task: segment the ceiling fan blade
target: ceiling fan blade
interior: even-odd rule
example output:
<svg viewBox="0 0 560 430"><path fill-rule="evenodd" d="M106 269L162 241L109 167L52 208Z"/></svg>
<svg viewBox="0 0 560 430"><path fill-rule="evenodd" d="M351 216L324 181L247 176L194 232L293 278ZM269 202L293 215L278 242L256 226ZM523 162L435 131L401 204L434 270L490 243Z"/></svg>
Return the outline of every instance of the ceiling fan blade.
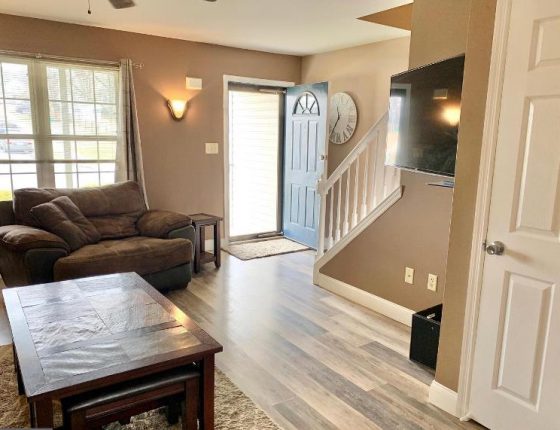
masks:
<svg viewBox="0 0 560 430"><path fill-rule="evenodd" d="M119 9L127 8L135 6L135 4L133 0L109 0L110 4L111 3L114 8Z"/></svg>

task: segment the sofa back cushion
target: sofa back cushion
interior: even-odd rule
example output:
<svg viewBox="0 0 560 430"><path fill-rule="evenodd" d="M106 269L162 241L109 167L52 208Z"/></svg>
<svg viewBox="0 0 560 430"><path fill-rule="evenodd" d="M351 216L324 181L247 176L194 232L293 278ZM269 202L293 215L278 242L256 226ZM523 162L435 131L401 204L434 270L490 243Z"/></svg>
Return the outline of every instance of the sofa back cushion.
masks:
<svg viewBox="0 0 560 430"><path fill-rule="evenodd" d="M58 197L67 196L80 210L83 214L98 230L102 239L120 238L137 235L136 220L147 210L143 196L137 183L129 181L96 188L76 189L30 188L14 190L14 204L15 220L19 224L35 227L41 227L31 214L31 209L37 205L49 202Z"/></svg>
<svg viewBox="0 0 560 430"><path fill-rule="evenodd" d="M99 242L101 237L99 232L90 221L86 218L75 204L66 196L61 196L47 203L41 204L32 208L31 212L33 216L39 223L42 228L62 238L68 244L71 251L74 251L86 245Z"/></svg>

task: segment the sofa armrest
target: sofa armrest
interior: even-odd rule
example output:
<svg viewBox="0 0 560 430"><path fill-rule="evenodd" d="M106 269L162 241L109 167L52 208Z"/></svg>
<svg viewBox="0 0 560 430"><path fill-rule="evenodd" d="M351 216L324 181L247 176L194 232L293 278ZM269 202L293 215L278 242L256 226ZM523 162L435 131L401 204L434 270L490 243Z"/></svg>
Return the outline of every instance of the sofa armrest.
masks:
<svg viewBox="0 0 560 430"><path fill-rule="evenodd" d="M137 227L141 235L144 236L160 238L167 238L172 231L181 229L192 225L192 220L186 215L175 212L160 210L149 210L142 215L137 222Z"/></svg>
<svg viewBox="0 0 560 430"><path fill-rule="evenodd" d="M61 238L49 232L36 228L20 225L8 225L0 227L0 246L10 251L17 252L25 252L34 249L56 248L69 252L69 245Z"/></svg>
<svg viewBox="0 0 560 430"><path fill-rule="evenodd" d="M181 238L186 239L190 241L192 245L192 250L191 261L195 260L194 259L194 254L196 243L196 238L194 226L190 225L185 227L184 227L170 231L166 238L172 239Z"/></svg>
<svg viewBox="0 0 560 430"><path fill-rule="evenodd" d="M0 273L6 286L22 286L53 281L53 268L55 261L69 254L68 245L59 237L43 230L21 225L9 225L0 227Z"/></svg>

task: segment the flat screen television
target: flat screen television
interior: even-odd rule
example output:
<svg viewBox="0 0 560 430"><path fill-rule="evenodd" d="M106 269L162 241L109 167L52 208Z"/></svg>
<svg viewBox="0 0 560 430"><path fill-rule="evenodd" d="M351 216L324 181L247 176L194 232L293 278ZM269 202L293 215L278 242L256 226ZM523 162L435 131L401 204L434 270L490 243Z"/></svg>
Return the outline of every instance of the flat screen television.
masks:
<svg viewBox="0 0 560 430"><path fill-rule="evenodd" d="M432 64L401 73L392 77L391 82L386 164L395 167L449 177L454 177L461 103L461 99L464 65L464 54Z"/></svg>

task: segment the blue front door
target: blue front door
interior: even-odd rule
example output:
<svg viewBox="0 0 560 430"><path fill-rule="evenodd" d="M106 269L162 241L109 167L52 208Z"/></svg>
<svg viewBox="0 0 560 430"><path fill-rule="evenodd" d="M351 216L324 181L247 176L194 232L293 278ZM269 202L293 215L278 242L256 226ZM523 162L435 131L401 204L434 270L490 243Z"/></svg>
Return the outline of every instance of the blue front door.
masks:
<svg viewBox="0 0 560 430"><path fill-rule="evenodd" d="M325 155L328 95L328 83L320 83L296 86L288 89L286 97L286 115L284 159L283 216L283 232L286 237L316 249L318 241L318 233L320 198L317 192L317 184L325 169Z"/></svg>

